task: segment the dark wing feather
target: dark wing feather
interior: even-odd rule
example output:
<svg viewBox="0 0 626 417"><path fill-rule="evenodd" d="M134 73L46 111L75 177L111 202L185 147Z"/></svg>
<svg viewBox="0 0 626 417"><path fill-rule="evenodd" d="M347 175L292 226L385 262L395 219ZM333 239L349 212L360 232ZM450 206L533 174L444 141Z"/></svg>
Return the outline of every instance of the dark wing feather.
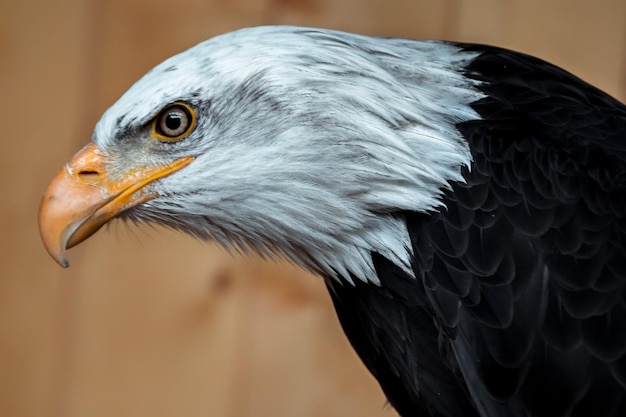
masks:
<svg viewBox="0 0 626 417"><path fill-rule="evenodd" d="M402 416L430 417L434 415L479 417L471 404L456 369L450 368L442 357L447 355L440 347L441 336L433 321L433 311L426 297L424 286L382 256L374 254L375 267L382 281L381 287L374 287L370 284L356 280L354 285L325 279L343 328L348 338L366 366L378 380L389 401Z"/></svg>
<svg viewBox="0 0 626 417"><path fill-rule="evenodd" d="M341 321L353 345L402 416L578 416L626 416L626 106L570 74L536 58L496 48L462 45L466 49L482 53L467 69L467 76L480 81L487 97L473 104L483 120L460 123L458 127L468 142L474 159L471 169L463 172L467 183L455 183L445 195L446 210L434 215L404 213L412 239L417 283L381 256L374 254L382 286L331 284L331 293Z"/></svg>
<svg viewBox="0 0 626 417"><path fill-rule="evenodd" d="M617 416L626 413L626 387L619 377L618 362L626 356L626 284L623 269L626 252L626 106L564 71L535 58L499 49L481 47L484 53L467 68L467 75L483 82L487 97L474 105L483 120L463 123L458 126L470 145L474 160L471 170L464 173L468 184L455 184L446 195L446 203L475 211L474 220L468 228L469 247L454 264L459 269L459 261L480 289L479 301L460 296L458 337L450 340L464 374L478 375L478 385L469 388L486 409L503 415L564 416L574 415ZM429 225L435 249L433 256L445 262L449 254L440 250L441 224L456 223L443 213ZM480 207L464 196L477 187L481 196L489 183L489 196ZM430 281L444 282L435 270L426 269L425 274ZM436 301L447 288L429 291L429 297ZM509 411L502 413L501 403L508 403ZM495 221L483 221L486 212Z"/></svg>

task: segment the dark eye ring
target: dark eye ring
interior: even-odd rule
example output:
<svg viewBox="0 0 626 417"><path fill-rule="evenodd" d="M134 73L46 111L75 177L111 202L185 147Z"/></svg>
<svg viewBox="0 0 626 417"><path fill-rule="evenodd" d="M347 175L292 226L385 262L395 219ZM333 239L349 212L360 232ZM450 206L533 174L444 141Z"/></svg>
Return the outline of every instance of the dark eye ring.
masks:
<svg viewBox="0 0 626 417"><path fill-rule="evenodd" d="M188 135L195 126L196 120L195 112L187 103L176 102L162 109L155 119L153 125L153 136L162 141L177 141L182 139Z"/></svg>

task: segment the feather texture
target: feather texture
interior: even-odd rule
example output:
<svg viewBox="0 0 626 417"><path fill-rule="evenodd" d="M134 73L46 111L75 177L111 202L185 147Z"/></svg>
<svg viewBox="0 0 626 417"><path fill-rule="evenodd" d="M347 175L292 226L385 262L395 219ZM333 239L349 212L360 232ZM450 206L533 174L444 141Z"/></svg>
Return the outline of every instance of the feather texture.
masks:
<svg viewBox="0 0 626 417"><path fill-rule="evenodd" d="M151 163L164 162L181 155L197 157L186 169L152 185L161 197L125 214L132 219L155 221L217 241L227 247L250 249L268 254L276 252L309 269L335 278L340 276L378 283L370 252L381 253L411 275L411 247L405 224L392 213L399 210L430 211L442 207L441 196L451 180L461 180L460 167L470 165L469 149L456 128L455 123L479 117L469 104L484 96L473 87L479 82L463 77L462 68L477 53L461 51L459 47L439 42L422 42L372 38L325 30L288 27L266 27L243 30L211 39L162 63L131 87L125 95L106 112L96 128L93 140L119 167L151 158ZM184 142L160 144L146 136L152 118L163 106L176 101L189 102L199 113L197 128Z"/></svg>
<svg viewBox="0 0 626 417"><path fill-rule="evenodd" d="M378 379L393 389L390 400L401 391L387 380L387 362L405 364L406 380L437 372L437 381L454 381L465 390L456 393L442 390L433 393L421 385L396 400L402 416L476 416L623 416L626 412L626 388L623 363L626 356L625 266L626 250L626 107L566 72L537 59L497 48L465 45L467 49L483 51L466 69L467 76L481 80L486 97L473 104L482 119L458 124L474 156L471 169L463 171L464 181L454 182L443 198L447 209L428 215L406 215L415 254L415 275L424 285L412 291L394 291L399 272L378 269L385 291L370 286L365 296L348 288L331 292L347 335L361 333L355 346ZM435 327L425 326L379 312L393 302L401 312L416 304L431 312ZM380 351L381 338L420 349L416 357L393 350ZM357 310L367 318L354 325L353 303L367 302ZM399 327L406 340L379 330ZM473 406L450 407L469 401ZM437 357L440 363L434 364L428 358ZM388 317L387 323L374 317Z"/></svg>

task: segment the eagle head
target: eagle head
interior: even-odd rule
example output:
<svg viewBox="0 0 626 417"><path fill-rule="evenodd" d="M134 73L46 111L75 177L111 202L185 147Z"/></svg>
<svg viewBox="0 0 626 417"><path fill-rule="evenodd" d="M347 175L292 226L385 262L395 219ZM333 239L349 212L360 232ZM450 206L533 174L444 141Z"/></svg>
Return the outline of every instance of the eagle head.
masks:
<svg viewBox="0 0 626 417"><path fill-rule="evenodd" d="M280 26L246 29L215 37L161 63L137 82L100 118L89 143L64 166L44 194L39 216L42 239L48 251L59 264L68 266L65 250L83 241L113 218L155 222L234 249L281 255L306 268L327 276L376 281L370 254L376 251L410 272L411 245L401 211L429 212L441 207L440 196L450 182L462 180L461 167L470 165L469 149L455 127L457 122L478 117L469 105L480 97L474 83L462 74L463 63L473 57L450 44L374 38L326 30Z"/></svg>

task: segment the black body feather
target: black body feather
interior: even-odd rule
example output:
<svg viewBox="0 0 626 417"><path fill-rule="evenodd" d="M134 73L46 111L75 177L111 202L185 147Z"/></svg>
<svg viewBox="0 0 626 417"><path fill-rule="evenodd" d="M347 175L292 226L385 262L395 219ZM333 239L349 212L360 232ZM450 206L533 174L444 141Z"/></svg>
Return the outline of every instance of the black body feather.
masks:
<svg viewBox="0 0 626 417"><path fill-rule="evenodd" d="M435 214L396 213L407 221L414 252L415 280L379 254L373 254L381 285L327 282L343 328L361 358L380 383L389 400L403 417L421 416L602 417L626 417L626 106L563 70L533 57L492 47L458 45L481 54L466 69L466 76L481 81L486 97L472 105L483 120L461 123L457 126L469 144L473 158L472 168L463 172L467 183L454 183L444 198L447 209Z"/></svg>

